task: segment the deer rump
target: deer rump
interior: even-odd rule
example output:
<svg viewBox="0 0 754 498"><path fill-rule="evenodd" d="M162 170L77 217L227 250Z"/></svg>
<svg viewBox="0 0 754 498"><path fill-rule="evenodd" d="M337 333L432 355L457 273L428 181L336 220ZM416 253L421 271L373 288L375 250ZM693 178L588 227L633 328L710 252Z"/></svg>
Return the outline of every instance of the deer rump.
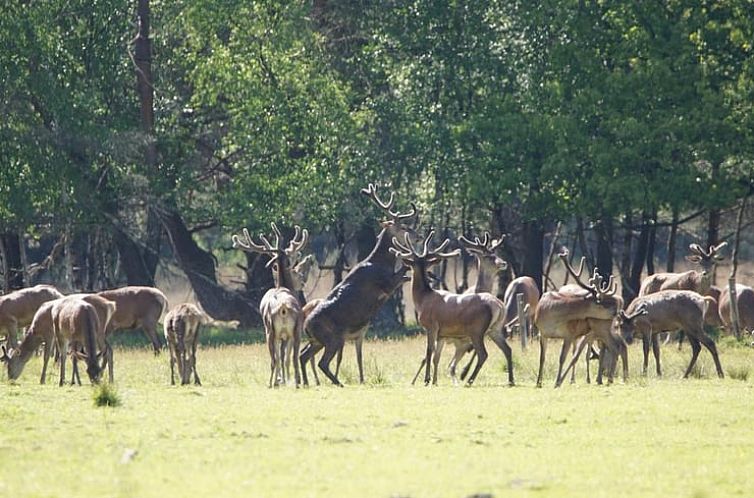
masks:
<svg viewBox="0 0 754 498"><path fill-rule="evenodd" d="M274 288L267 291L260 302L260 311L265 320L270 319L272 323L265 323L267 329L272 331L276 340L287 340L293 338L296 325L301 313L301 307L297 298L291 290L284 288Z"/></svg>

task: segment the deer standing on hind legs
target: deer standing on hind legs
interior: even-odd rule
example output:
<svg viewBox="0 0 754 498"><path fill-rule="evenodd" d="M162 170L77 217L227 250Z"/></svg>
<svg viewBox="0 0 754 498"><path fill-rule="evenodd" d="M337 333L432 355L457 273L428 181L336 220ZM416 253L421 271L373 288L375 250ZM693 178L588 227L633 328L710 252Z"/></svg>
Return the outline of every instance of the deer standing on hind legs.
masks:
<svg viewBox="0 0 754 498"><path fill-rule="evenodd" d="M286 248L281 247L281 234L277 226L272 222L271 226L275 235L274 246L264 235L260 235L261 243L254 243L247 229L243 229L244 241L236 235L233 236L233 246L245 251L263 254L270 256L267 267L273 266L277 287L267 290L260 303L260 313L263 319L268 347L271 358L271 371L269 387L277 387L281 382L285 385L290 369L284 365L288 350L292 341L296 387L300 386L301 378L298 361L303 324L302 307L296 295L294 278L291 272L291 257L303 248L308 239L308 231L296 225L294 236Z"/></svg>
<svg viewBox="0 0 754 498"><path fill-rule="evenodd" d="M422 252L417 252L412 245L408 232L404 237L405 243L399 242L397 238L393 238L391 251L412 269L412 295L420 323L427 333L427 351L425 361L425 385L430 383L430 369L433 365L432 384L437 385L438 366L444 340L470 340L477 357L477 363L467 382L471 386L488 357L484 341L485 336L489 335L506 357L509 382L513 386L512 356L511 349L506 341L503 329L504 308L502 303L490 293L458 294L432 289L429 284L427 272L430 267L444 259L454 257L460 254L460 248L446 254L442 252L449 243L448 238L432 251L428 248L435 231L431 231L424 240Z"/></svg>
<svg viewBox="0 0 754 498"><path fill-rule="evenodd" d="M377 195L377 187L370 183L367 189L362 189L362 193L368 196L388 215L388 219L381 223L382 228L372 252L354 267L339 284L332 289L324 299L320 301L306 318L304 328L310 340L300 355L304 385L309 385L305 366L319 350L325 349L318 365L322 371L333 384L342 386L336 375L330 370L330 363L343 346L346 339L356 336L362 337L370 321L395 290L407 279L405 275L407 268L401 265L396 269L398 261L396 257L390 250L392 237L402 237L410 228L407 223L416 217L416 209L412 202L412 211L404 214L393 210L394 196L392 192L388 202L382 202ZM357 360L359 364L360 375L363 380L363 367L360 354L357 348Z"/></svg>

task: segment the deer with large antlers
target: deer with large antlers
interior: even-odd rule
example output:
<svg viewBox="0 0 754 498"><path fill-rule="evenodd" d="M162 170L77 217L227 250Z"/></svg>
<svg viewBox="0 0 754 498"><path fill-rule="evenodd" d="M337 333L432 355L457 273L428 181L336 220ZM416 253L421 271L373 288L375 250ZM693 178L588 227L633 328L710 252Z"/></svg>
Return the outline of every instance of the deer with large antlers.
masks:
<svg viewBox="0 0 754 498"><path fill-rule="evenodd" d="M473 241L463 236L459 236L458 241L464 249L475 257L477 264L477 280L475 285L466 290L464 294L483 293L491 293L493 289L495 278L499 273L507 269L507 262L498 256L496 252L502 245L506 235L502 235L499 239L492 239L489 230L485 232L482 240L476 235ZM470 339L454 339L455 353L449 365L450 374L454 382L457 382L456 370L458 363L465 354L474 351ZM474 354L464 368L460 379L465 378L476 356ZM412 384L415 383L425 365L426 358L423 358L419 368L413 379Z"/></svg>
<svg viewBox="0 0 754 498"><path fill-rule="evenodd" d="M419 322L427 333L427 349L425 361L425 385L430 383L430 366L434 368L432 383L437 385L438 366L444 340L471 340L477 359L477 363L467 382L470 386L473 383L486 360L488 355L484 342L485 336L489 335L505 356L507 364L509 383L513 386L512 354L502 329L504 310L502 303L490 293L456 294L445 291L432 289L428 280L428 268L444 259L454 257L460 254L460 248L450 252L443 252L449 243L448 238L433 250L429 248L434 232L433 229L423 241L421 252L417 252L412 244L408 232L404 236L404 243L399 242L398 238L393 238L391 251L412 269L412 297L418 313Z"/></svg>
<svg viewBox="0 0 754 498"><path fill-rule="evenodd" d="M708 295L712 282L712 272L716 263L724 258L719 252L727 245L727 241L712 246L706 251L698 244L693 243L689 245L690 254L685 257L690 262L697 264L701 267L701 271L691 270L681 273L656 273L645 278L640 287L639 296L643 296L664 290L674 289L694 291L702 295Z"/></svg>
<svg viewBox="0 0 754 498"><path fill-rule="evenodd" d="M342 386L336 375L329 369L332 360L342 348L346 339L354 337L363 337L370 321L394 291L406 281L406 267L399 265L396 256L390 251L392 238L397 237L401 238L410 228L409 224L416 216L416 208L413 202L411 212L401 213L394 210L394 192L386 203L378 197L377 186L369 184L368 188L362 189L362 193L367 196L387 215L387 219L381 223L382 229L378 235L375 246L369 255L355 266L338 285L333 288L323 300L318 303L305 320L304 329L311 339L300 355L304 384L308 385L306 365L318 351L324 348L324 352L318 363L321 370L334 385ZM357 358L361 378L363 379L363 367L357 341Z"/></svg>
<svg viewBox="0 0 754 498"><path fill-rule="evenodd" d="M535 316L535 322L540 334L540 357L537 386L541 388L547 344L549 338L563 339L555 387L560 387L565 376L563 368L570 347L579 337L591 334L595 336L602 334L599 338L616 355L626 355L625 348L621 349L614 339L606 333L623 304L622 299L615 295L617 291L617 284L611 275L606 283L596 268L587 284L580 279L584 269L585 259L583 257L577 272L568 261L569 252L565 251L559 255L567 270L575 279L577 285L581 288L581 292L569 292L551 291L544 294L538 303ZM627 360L624 356L624 375L627 375Z"/></svg>
<svg viewBox="0 0 754 498"><path fill-rule="evenodd" d="M261 244L254 242L247 229L243 230L244 240L235 234L232 239L234 247L247 251L266 255L270 257L266 267L272 266L275 274L276 287L267 291L260 302L260 313L263 319L267 343L271 359L271 372L268 387L276 387L281 383L286 384L289 374L290 354L294 355L295 384L299 387L301 380L298 360L303 326L303 316L301 304L296 294L296 283L291 272L291 259L304 247L308 240L308 231L295 225L295 234L286 248L281 245L282 235L275 223L270 223L276 238L273 246L264 235L260 235Z"/></svg>
<svg viewBox="0 0 754 498"><path fill-rule="evenodd" d="M659 349L656 335L665 331L683 330L687 335L692 348L692 358L683 378L687 378L696 362L702 344L709 350L715 363L717 373L720 378L724 376L714 341L704 331L704 314L712 298L691 291L681 290L664 290L653 294L636 297L621 316L621 332L628 343L632 342L634 334L642 335L644 356L643 365L643 374L647 373L649 345L652 341L656 363L657 376L662 376ZM643 307L645 313L635 313Z"/></svg>

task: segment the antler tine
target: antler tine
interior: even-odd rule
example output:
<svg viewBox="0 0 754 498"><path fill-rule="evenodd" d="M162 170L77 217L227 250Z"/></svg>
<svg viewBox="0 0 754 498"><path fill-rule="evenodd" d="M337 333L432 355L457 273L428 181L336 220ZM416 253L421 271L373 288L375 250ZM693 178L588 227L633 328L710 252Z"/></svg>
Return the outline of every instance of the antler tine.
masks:
<svg viewBox="0 0 754 498"><path fill-rule="evenodd" d="M709 252L710 256L714 255L720 251L722 249L728 245L728 241L724 241L716 245L710 245Z"/></svg>
<svg viewBox="0 0 754 498"><path fill-rule="evenodd" d="M392 215L391 210L395 201L394 196L394 192L391 192L390 197L387 203L380 200L377 193L378 187L374 184L370 183L367 189L362 189L361 192L370 197L374 203L378 205L382 209Z"/></svg>
<svg viewBox="0 0 754 498"><path fill-rule="evenodd" d="M279 250L280 245L280 241L282 238L281 232L277 226L274 222L271 222L271 227L275 236L275 244L274 248Z"/></svg>
<svg viewBox="0 0 754 498"><path fill-rule="evenodd" d="M265 246L266 253L267 252L273 253L276 251L277 247L277 243L276 243L275 247L272 246L269 241L264 234L260 234L260 238Z"/></svg>
<svg viewBox="0 0 754 498"><path fill-rule="evenodd" d="M409 258L414 256L415 252L412 247L408 233L405 233L405 245L402 243L395 237L392 238L392 243L394 247L392 247L388 250L394 254L402 258Z"/></svg>
<svg viewBox="0 0 754 498"><path fill-rule="evenodd" d="M506 236L505 234L501 234L500 238L496 240L493 239L487 247L490 252L494 251L503 244L504 240L505 240Z"/></svg>
<svg viewBox="0 0 754 498"><path fill-rule="evenodd" d="M481 242L478 237L475 237L476 241L474 242L466 238L466 237L462 235L458 237L459 242L470 252L475 252L473 251L479 252L485 249L481 246Z"/></svg>
<svg viewBox="0 0 754 498"><path fill-rule="evenodd" d="M288 247L287 252L290 254L294 253L300 250L305 246L308 241L308 229L301 229L299 225L294 225L295 234Z"/></svg>
<svg viewBox="0 0 754 498"><path fill-rule="evenodd" d="M489 244L491 238L490 233L489 231L485 231L484 234L484 238L482 244L485 248L487 248Z"/></svg>
<svg viewBox="0 0 754 498"><path fill-rule="evenodd" d="M689 250L693 253L695 253L700 256L707 256L707 255L700 245L695 243L691 243L689 246Z"/></svg>
<svg viewBox="0 0 754 498"><path fill-rule="evenodd" d="M593 285L587 285L582 282L580 277L583 271L585 265L586 257L582 257L579 267L579 271L576 272L568 260L569 256L569 252L567 248L563 248L563 251L557 256L562 260L567 271L574 277L575 281L579 286L588 291L594 295L596 295L595 289ZM590 278L590 284L592 283Z"/></svg>
<svg viewBox="0 0 754 498"><path fill-rule="evenodd" d="M426 257L428 254L429 243L434 236L436 230L432 229L424 240L423 244L422 253L418 256L421 257Z"/></svg>
<svg viewBox="0 0 754 498"><path fill-rule="evenodd" d="M430 251L430 255L435 257L444 258L449 258L457 256L461 253L460 248L457 248L451 251L446 253L442 252L445 248L450 242L450 241L447 237L438 247Z"/></svg>
<svg viewBox="0 0 754 498"><path fill-rule="evenodd" d="M232 237L233 245L234 248L239 248L245 251L250 252L266 253L270 252L269 242L267 242L267 247L257 244L253 241L249 232L247 228L243 228L242 232L246 241L242 241L240 237L234 234Z"/></svg>
<svg viewBox="0 0 754 498"><path fill-rule="evenodd" d="M410 201L411 211L408 213L402 214L398 211L389 211L390 215L397 220L401 220L409 218L416 216L417 210L415 203ZM392 194L391 192L391 202L392 200Z"/></svg>

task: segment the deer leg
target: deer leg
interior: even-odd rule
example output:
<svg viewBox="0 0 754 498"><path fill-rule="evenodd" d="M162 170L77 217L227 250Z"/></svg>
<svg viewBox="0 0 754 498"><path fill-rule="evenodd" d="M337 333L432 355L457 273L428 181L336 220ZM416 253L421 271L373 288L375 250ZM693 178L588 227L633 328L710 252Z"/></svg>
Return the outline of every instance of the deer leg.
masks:
<svg viewBox="0 0 754 498"><path fill-rule="evenodd" d="M293 339L292 355L297 359L298 359L300 352L301 333L301 329L300 325L299 325ZM294 361L294 366L295 382L296 388L299 388L301 383L301 375L298 361Z"/></svg>
<svg viewBox="0 0 754 498"><path fill-rule="evenodd" d="M433 370L434 368L432 381L433 385L437 385L438 381L438 376L439 364L442 350L444 346L445 342L443 338L438 338L437 345L433 358Z"/></svg>
<svg viewBox="0 0 754 498"><path fill-rule="evenodd" d="M724 375L719 358L715 343L710 337L705 334L700 335L698 340L708 349L712 356L715 364L717 373L719 378L724 378ZM691 337L689 334L689 338Z"/></svg>
<svg viewBox="0 0 754 498"><path fill-rule="evenodd" d="M171 375L171 385L175 385L175 371L176 357L176 353L175 348L172 342L169 342L170 365Z"/></svg>
<svg viewBox="0 0 754 498"><path fill-rule="evenodd" d="M651 337L651 332L645 332L642 336L643 360L643 367L642 371L644 376L647 376L648 366L649 349L650 345Z"/></svg>
<svg viewBox="0 0 754 498"><path fill-rule="evenodd" d="M701 346L699 340L695 337L689 335L688 339L692 349L692 357L688 367L684 375L684 378L687 378L692 370L697 360L699 353L701 350Z"/></svg>
<svg viewBox="0 0 754 498"><path fill-rule="evenodd" d="M540 332L540 356L538 373L536 386L540 388L542 387L542 379L545 360L547 344L547 338Z"/></svg>
<svg viewBox="0 0 754 498"><path fill-rule="evenodd" d="M425 386L428 386L430 382L430 373L432 362L432 356L434 352L438 335L439 330L435 329L427 331L427 346L425 360Z"/></svg>
<svg viewBox="0 0 754 498"><path fill-rule="evenodd" d="M456 342L456 347L454 356L449 366L450 373L453 380L454 384L458 382L458 379L456 373L457 366L460 361L464 355L468 352L468 346L464 343ZM466 374L468 371L468 367L467 367L463 369Z"/></svg>
<svg viewBox="0 0 754 498"><path fill-rule="evenodd" d="M680 331L678 334L678 350L681 351L683 343L684 337L684 331Z"/></svg>
<svg viewBox="0 0 754 498"><path fill-rule="evenodd" d="M359 380L360 384L364 384L364 378L363 355L363 345L364 335L360 335L355 341L355 346L357 362L359 373Z"/></svg>
<svg viewBox="0 0 754 498"><path fill-rule="evenodd" d="M564 338L559 359L558 372L557 372L555 388L560 386L564 363L565 363L569 350L573 341L569 338Z"/></svg>
<svg viewBox="0 0 754 498"><path fill-rule="evenodd" d="M344 345L345 345L345 341L344 340L344 344L338 351L336 357L336 363L335 376L337 377L339 374L339 370L342 362Z"/></svg>
<svg viewBox="0 0 754 498"><path fill-rule="evenodd" d="M161 344L156 331L157 329L157 325L156 320L154 323L142 324L142 327L152 343L155 356L159 355L161 350Z"/></svg>
<svg viewBox="0 0 754 498"><path fill-rule="evenodd" d="M461 372L460 378L462 381L465 379L469 372L473 363L477 358L476 353L473 349L473 345L470 344L466 349L464 353L471 351L472 353L470 359L464 367Z"/></svg>
<svg viewBox="0 0 754 498"><path fill-rule="evenodd" d="M660 347L658 335L654 334L652 336L652 351L655 359L657 376L661 378L662 374L660 356Z"/></svg>
<svg viewBox="0 0 754 498"><path fill-rule="evenodd" d="M276 355L276 348L275 346L274 333L271 332L267 334L267 343L268 349L270 356L270 375L268 385L269 389L273 387L273 381L277 384L276 374L277 374L276 370L277 366L275 357Z"/></svg>
<svg viewBox="0 0 754 498"><path fill-rule="evenodd" d="M556 381L556 387L559 387L562 383L570 370L573 368L575 371L575 365L578 360L584 349L588 344L587 338L583 338L581 342L578 344L577 348L574 352L571 360L563 373L561 378L560 373Z"/></svg>
<svg viewBox="0 0 754 498"><path fill-rule="evenodd" d="M288 379L288 372L286 369L285 360L287 355L288 347L288 339L284 339L279 341L279 348L278 361L280 376L281 381L282 385L287 385Z"/></svg>
<svg viewBox="0 0 754 498"><path fill-rule="evenodd" d="M192 346L192 367L194 375L194 381L195 385L202 385L196 369L196 353L198 341L198 330L195 334L194 339Z"/></svg>
<svg viewBox="0 0 754 498"><path fill-rule="evenodd" d="M300 363L304 386L308 387L307 363L311 363L312 370L318 385L319 383L314 362L314 356L321 346L317 345L311 341L309 341L302 350L299 356L296 360Z"/></svg>
<svg viewBox="0 0 754 498"><path fill-rule="evenodd" d="M413 379L411 384L414 385L418 378L421 372L424 368L426 364L426 357L423 357L421 361L419 368L416 373Z"/></svg>
<svg viewBox="0 0 754 498"><path fill-rule="evenodd" d="M58 351L66 353L66 354L60 353L60 369L59 386L62 386L66 383L64 382L65 376L65 367L67 353L68 343L66 340L63 339L58 341Z"/></svg>
<svg viewBox="0 0 754 498"><path fill-rule="evenodd" d="M576 355L577 349L582 350L584 349L580 347L582 343L586 341L586 337L583 337L578 344L574 342L573 345L573 355L575 359L579 358ZM575 385L576 379L576 363L572 361L573 365L571 372L571 376L570 383ZM568 369L564 375L567 375Z"/></svg>
<svg viewBox="0 0 754 498"><path fill-rule="evenodd" d="M342 349L344 342L344 336L335 333L330 339L329 343L325 344L324 352L318 364L320 368L335 386L343 387L343 385L334 374L330 371L330 364L332 360L337 354L338 350Z"/></svg>
<svg viewBox="0 0 754 498"><path fill-rule="evenodd" d="M467 386L471 386L476 378L479 372L486 361L488 354L485 347L484 342L484 336L473 336L472 339L472 343L477 355L477 362L473 372L472 373L467 382Z"/></svg>
<svg viewBox="0 0 754 498"><path fill-rule="evenodd" d="M46 384L46 375L49 359L51 355L52 345L51 340L46 340L43 353L43 364L41 376L40 380L40 384Z"/></svg>
<svg viewBox="0 0 754 498"><path fill-rule="evenodd" d="M501 330L501 334L497 334L491 335L491 338L496 345L500 348L504 355L506 360L508 375L508 382L510 386L515 385L513 373L512 350L507 341L504 333Z"/></svg>

